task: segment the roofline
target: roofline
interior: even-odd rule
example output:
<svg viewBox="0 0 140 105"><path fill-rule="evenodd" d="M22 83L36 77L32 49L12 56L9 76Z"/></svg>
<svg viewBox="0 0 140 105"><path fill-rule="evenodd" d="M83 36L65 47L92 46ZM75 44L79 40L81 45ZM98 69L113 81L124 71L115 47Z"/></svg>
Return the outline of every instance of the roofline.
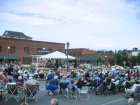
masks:
<svg viewBox="0 0 140 105"><path fill-rule="evenodd" d="M65 43L53 42L49 42L45 41L47 42L43 41L32 40L30 40L34 42L47 43L56 44L60 44L65 45Z"/></svg>
<svg viewBox="0 0 140 105"><path fill-rule="evenodd" d="M81 49L87 49L85 48L69 48L69 50L75 50L78 49L76 50Z"/></svg>
<svg viewBox="0 0 140 105"><path fill-rule="evenodd" d="M43 41L38 41L34 40L22 39L10 38L8 38L0 37L0 39L5 39L16 40L20 40L25 41L23 40L30 42L36 42L45 43L56 44L65 45L65 43L52 42L49 42L45 41L47 42Z"/></svg>
<svg viewBox="0 0 140 105"><path fill-rule="evenodd" d="M21 33L22 34L30 40L32 40L32 37L28 36L22 32L16 31L5 30L5 31L2 36L6 36L5 35L6 32L10 32ZM19 39L20 39L20 38L19 37Z"/></svg>

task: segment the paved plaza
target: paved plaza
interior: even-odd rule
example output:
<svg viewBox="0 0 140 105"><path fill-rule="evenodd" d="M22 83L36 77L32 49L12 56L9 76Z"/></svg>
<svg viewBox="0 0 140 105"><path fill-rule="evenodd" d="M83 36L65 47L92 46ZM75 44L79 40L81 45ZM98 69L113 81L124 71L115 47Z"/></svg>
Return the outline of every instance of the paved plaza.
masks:
<svg viewBox="0 0 140 105"><path fill-rule="evenodd" d="M56 98L59 100L59 105L127 105L127 101L129 100L124 97L126 95L123 93L119 93L115 95L102 95L104 96L95 95L95 94L91 89L89 92L89 99L87 100L82 100L78 99L77 101L73 99L69 100L67 100L64 96L57 94L59 95L56 95L48 96L46 91L45 88L45 83L44 81L40 81L40 91L38 93L38 102L36 102L33 100L28 101L29 105L50 105L49 103L51 99L55 97ZM20 101L18 103L15 101L13 97L8 100L8 102L5 102L5 95L4 93L3 98L0 102L0 105L20 105L24 100L23 101L20 97ZM138 101L139 103L140 101L140 97L139 97L135 99L137 104Z"/></svg>

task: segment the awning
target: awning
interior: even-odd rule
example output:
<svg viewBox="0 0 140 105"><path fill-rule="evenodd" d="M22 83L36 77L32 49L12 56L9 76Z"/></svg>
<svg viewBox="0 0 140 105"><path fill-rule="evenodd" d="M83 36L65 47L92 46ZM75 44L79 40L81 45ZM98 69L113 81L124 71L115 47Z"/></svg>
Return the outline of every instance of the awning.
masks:
<svg viewBox="0 0 140 105"><path fill-rule="evenodd" d="M8 56L7 59L11 59L16 60L20 58L17 56Z"/></svg>
<svg viewBox="0 0 140 105"><path fill-rule="evenodd" d="M4 56L0 56L0 59L4 59Z"/></svg>
<svg viewBox="0 0 140 105"><path fill-rule="evenodd" d="M102 62L106 59L102 58L90 57L84 57L79 59L81 60L79 61L89 61L98 62Z"/></svg>
<svg viewBox="0 0 140 105"><path fill-rule="evenodd" d="M5 56L7 57L3 56L0 56L1 61L2 60L6 59L7 60L18 60L20 58L17 56Z"/></svg>

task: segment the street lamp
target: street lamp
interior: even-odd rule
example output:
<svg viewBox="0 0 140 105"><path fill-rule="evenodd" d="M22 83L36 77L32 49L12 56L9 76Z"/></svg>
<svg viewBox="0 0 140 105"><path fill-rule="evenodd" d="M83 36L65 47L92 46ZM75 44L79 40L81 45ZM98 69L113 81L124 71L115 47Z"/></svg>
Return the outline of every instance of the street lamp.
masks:
<svg viewBox="0 0 140 105"><path fill-rule="evenodd" d="M107 55L105 55L105 64L107 64Z"/></svg>
<svg viewBox="0 0 140 105"><path fill-rule="evenodd" d="M68 50L70 43L68 41L66 44L67 48L66 52L67 58L67 73L68 71L68 53L69 55Z"/></svg>
<svg viewBox="0 0 140 105"><path fill-rule="evenodd" d="M9 56L10 50L10 46L8 46L8 62L9 60Z"/></svg>
<svg viewBox="0 0 140 105"><path fill-rule="evenodd" d="M42 49L45 50L45 48Z"/></svg>
<svg viewBox="0 0 140 105"><path fill-rule="evenodd" d="M3 36L4 40L4 42L5 48L4 46L5 50L4 61L6 61L6 36Z"/></svg>
<svg viewBox="0 0 140 105"><path fill-rule="evenodd" d="M45 52L46 48L42 48L43 51L42 52L43 55L45 55Z"/></svg>

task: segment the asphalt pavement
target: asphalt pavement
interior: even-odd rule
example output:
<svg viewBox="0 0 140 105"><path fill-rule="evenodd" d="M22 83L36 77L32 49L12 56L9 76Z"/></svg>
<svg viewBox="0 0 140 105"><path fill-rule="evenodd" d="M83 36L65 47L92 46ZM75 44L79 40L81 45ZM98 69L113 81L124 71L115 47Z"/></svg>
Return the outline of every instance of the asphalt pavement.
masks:
<svg viewBox="0 0 140 105"><path fill-rule="evenodd" d="M39 81L40 83L40 91L38 93L38 102L33 101L35 100L30 100L28 101L29 105L50 105L50 100L53 98L57 98L59 102L59 105L127 105L127 101L129 100L124 97L126 95L123 93L119 93L115 95L95 95L94 91L92 90L89 91L89 96L88 100L83 100L79 99L77 100L73 99L67 100L65 96L64 95L60 95L60 94L48 96L47 93L47 91L45 89L45 81ZM19 105L23 102L25 101L21 98L22 96L20 98L19 102L15 102L17 101L12 97L7 101L9 102L5 102L5 93L3 93L3 97L1 101L0 99L0 105ZM136 105L139 101L140 103L140 95L139 97L135 97Z"/></svg>

